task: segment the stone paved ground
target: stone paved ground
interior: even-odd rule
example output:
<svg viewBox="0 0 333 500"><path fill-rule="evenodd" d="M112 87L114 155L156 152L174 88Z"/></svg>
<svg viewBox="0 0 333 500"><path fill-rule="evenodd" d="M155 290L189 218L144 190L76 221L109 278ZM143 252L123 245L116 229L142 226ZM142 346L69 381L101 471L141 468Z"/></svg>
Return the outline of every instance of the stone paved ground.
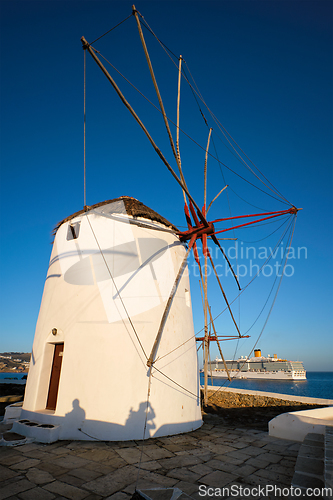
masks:
<svg viewBox="0 0 333 500"><path fill-rule="evenodd" d="M177 487L196 500L205 498L199 495L199 487L224 488L234 486L234 490L230 490L230 498L237 498L232 494L241 487L251 488L270 484L282 489L290 486L300 445L294 442L269 437L267 431L227 424L220 416L205 414L202 428L191 433L162 438L150 439L143 443L137 441L121 442L61 441L49 445L34 443L0 448L0 499L41 500L61 499L90 500L106 499L111 500L130 500L134 492L139 470L139 463L142 449L141 467L138 483L138 488L163 487ZM267 498L274 499L275 495L239 496L238 498ZM228 494L219 497L228 498Z"/></svg>

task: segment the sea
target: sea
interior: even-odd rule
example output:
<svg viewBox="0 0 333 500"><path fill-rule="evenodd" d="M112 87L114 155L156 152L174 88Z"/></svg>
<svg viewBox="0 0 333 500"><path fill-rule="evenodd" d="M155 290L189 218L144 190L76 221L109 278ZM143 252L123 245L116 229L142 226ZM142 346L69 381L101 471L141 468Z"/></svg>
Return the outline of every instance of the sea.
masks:
<svg viewBox="0 0 333 500"><path fill-rule="evenodd" d="M307 372L307 379L305 380L292 381L286 380L275 381L263 380L251 380L247 379L233 380L230 383L228 379L217 379L213 377L213 385L210 376L208 384L216 387L220 386L239 389L259 391L298 396L325 399L333 399L333 372ZM200 381L203 386L204 380L203 372L200 375Z"/></svg>
<svg viewBox="0 0 333 500"><path fill-rule="evenodd" d="M260 380L251 380L245 379L228 381L227 379L219 379L213 378L213 385L209 376L209 384L218 387L220 386L241 389L292 395L297 396L325 399L333 399L333 372L307 372L307 379L295 381L283 380L278 381ZM26 384L26 373L0 372L0 383L5 383ZM203 386L204 380L203 373L200 373L200 381Z"/></svg>

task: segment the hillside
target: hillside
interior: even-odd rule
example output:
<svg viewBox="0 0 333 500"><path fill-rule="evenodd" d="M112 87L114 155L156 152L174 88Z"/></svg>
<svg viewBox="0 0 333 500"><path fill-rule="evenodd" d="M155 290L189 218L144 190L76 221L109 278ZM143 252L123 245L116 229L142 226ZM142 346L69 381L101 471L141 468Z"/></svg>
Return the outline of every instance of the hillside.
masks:
<svg viewBox="0 0 333 500"><path fill-rule="evenodd" d="M2 352L0 355L0 372L28 372L29 368L31 353L15 352Z"/></svg>

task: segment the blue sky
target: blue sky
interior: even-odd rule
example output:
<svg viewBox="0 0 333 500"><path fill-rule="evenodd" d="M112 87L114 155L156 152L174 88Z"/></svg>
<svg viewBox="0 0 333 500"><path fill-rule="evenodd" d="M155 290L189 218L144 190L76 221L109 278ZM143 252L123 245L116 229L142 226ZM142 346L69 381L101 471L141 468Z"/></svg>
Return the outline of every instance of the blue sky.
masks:
<svg viewBox="0 0 333 500"><path fill-rule="evenodd" d="M284 358L303 360L308 370L332 370L332 3L328 1L253 1L150 1L142 0L135 5L159 38L174 54L182 56L208 106L248 156L291 204L304 208L298 215L292 245L299 257L288 261L290 276L283 278L271 315L257 345L266 355L275 353ZM1 16L1 253L0 350L30 351L51 250L52 230L58 221L83 207L83 53L80 40L82 34L91 42L131 14L131 3L124 1L2 1ZM126 195L133 196L163 215L179 227L185 226L181 191L91 58L87 54L87 204ZM213 158L208 159L208 199L212 199L227 181L229 197L221 195L211 210L212 219L258 212L257 206L265 211L282 210L288 207L245 182L225 167L221 169ZM157 103L133 16L94 45L105 57L152 101ZM273 285L274 275L259 278L236 300L237 290L231 277L225 277L223 282L243 332L247 331L259 314ZM148 32L144 30L167 113L172 121L176 116L177 71L169 58ZM145 123L168 160L175 166L160 115L112 69L116 81ZM182 134L180 144L184 173L191 193L202 206L204 151ZM181 102L181 127L202 146L206 145L207 131L192 93L183 80ZM255 246L257 259L252 259L253 266L260 261L259 248L273 248L286 227L276 223L237 232L239 249ZM247 355L257 340L267 317L277 287L277 281L266 307L250 331L251 339L222 344L226 357L233 357L237 344L237 355ZM268 191L223 145L206 109L200 105L213 129L214 142L220 161L256 185ZM190 259L195 330L200 331L203 321L200 292ZM214 318L225 308L215 283L209 290ZM225 312L215 321L219 334L231 334L230 320ZM233 242L225 242L225 247L232 257ZM224 265L223 259L216 255L217 264ZM246 285L249 276L243 276L241 285Z"/></svg>

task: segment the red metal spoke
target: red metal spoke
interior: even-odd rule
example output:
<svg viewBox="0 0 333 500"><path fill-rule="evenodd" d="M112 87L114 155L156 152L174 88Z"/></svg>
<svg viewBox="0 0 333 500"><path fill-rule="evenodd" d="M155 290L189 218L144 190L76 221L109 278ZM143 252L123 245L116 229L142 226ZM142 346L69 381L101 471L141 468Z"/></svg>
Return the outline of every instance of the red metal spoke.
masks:
<svg viewBox="0 0 333 500"><path fill-rule="evenodd" d="M209 339L211 341L216 341L217 338L221 340L221 341L238 339L241 338L250 338L250 336L248 335L242 335L241 337L237 336L225 336L219 335L215 337L215 334L214 336L210 336ZM206 338L204 337L196 337L196 341L202 341Z"/></svg>
<svg viewBox="0 0 333 500"><path fill-rule="evenodd" d="M200 262L199 257L198 250L196 242L193 245L193 251L195 260L199 266Z"/></svg>
<svg viewBox="0 0 333 500"><path fill-rule="evenodd" d="M192 224L192 223L188 207L187 203L186 205L185 203L184 210L187 223L189 229L193 227Z"/></svg>
<svg viewBox="0 0 333 500"><path fill-rule="evenodd" d="M189 205L190 203L190 210L195 223L197 227L200 226L200 223L191 200L190 199Z"/></svg>
<svg viewBox="0 0 333 500"><path fill-rule="evenodd" d="M280 215L292 214L296 214L298 210L296 207L293 207L287 210L270 212L264 213L252 214L237 216L225 218L217 219L210 222L213 223L221 222L225 221L235 219L251 217L260 217L264 215L273 215L273 214L277 216Z"/></svg>
<svg viewBox="0 0 333 500"><path fill-rule="evenodd" d="M285 214L283 213L278 213L275 215L271 215L271 216L260 219L243 224L235 226L214 232L214 235L224 232L229 231L233 229L237 229L238 228L243 227L263 221L273 218L283 215ZM289 210L287 213L291 213Z"/></svg>

